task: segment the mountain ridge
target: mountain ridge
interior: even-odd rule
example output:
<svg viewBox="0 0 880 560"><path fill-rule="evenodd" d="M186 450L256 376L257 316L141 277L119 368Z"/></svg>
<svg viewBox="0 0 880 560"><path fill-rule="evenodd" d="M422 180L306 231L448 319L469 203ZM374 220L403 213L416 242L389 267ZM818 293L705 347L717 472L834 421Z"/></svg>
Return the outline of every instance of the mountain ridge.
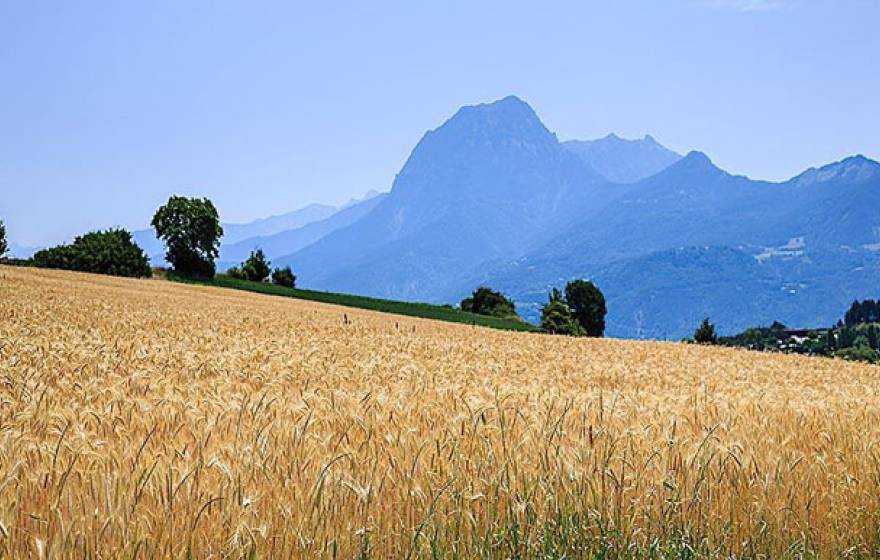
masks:
<svg viewBox="0 0 880 560"><path fill-rule="evenodd" d="M514 96L494 102L461 108L441 126L425 133L396 177L389 196L358 221L281 260L297 270L305 286L374 296L434 302L458 301L478 285L487 284L511 295L524 315L534 322L548 290L576 277L598 278L609 299L609 335L679 337L686 334L697 308L710 313L724 333L763 317L754 305L730 305L734 299L761 302L760 311L779 309L779 319L792 324L838 316L840 300L869 296L880 251L870 252L869 247L880 247L880 223L870 225L880 203L874 184L875 162L856 155L783 182L757 181L719 169L705 153L696 150L673 156L653 174L631 183L613 182L548 130L530 106ZM666 282L684 269L697 278L690 306L681 291ZM657 144L651 136L631 142L609 134L598 145L640 146ZM850 268L862 271L834 285ZM820 294L814 302L801 294ZM846 243L858 248L847 254ZM617 288L625 285L632 298ZM663 289L670 295L663 304Z"/></svg>
<svg viewBox="0 0 880 560"><path fill-rule="evenodd" d="M311 244L337 229L348 226L359 219L383 200L387 193L377 193L343 205L339 210L323 219L307 223L299 227L290 229L266 236L255 236L230 244L221 244L220 259L226 262L240 262L247 258L251 251L258 248L263 250L269 259L283 258L287 255Z"/></svg>
<svg viewBox="0 0 880 560"><path fill-rule="evenodd" d="M524 257L479 279L511 294L531 320L536 320L536 307L548 289L575 275L596 278L610 298L617 300L616 306L609 305L609 333L633 336L632 318L639 314L681 325L675 330L648 324L643 330L653 336L681 337L688 334L678 319L688 311L670 295L666 307L655 304L671 269L660 266L659 260L677 258L673 252L688 248L727 247L749 258L749 266L725 267L720 259L714 274L709 266L692 268L705 282L692 292L693 305L710 297L713 285L725 290L729 303L743 298L764 302L764 307L788 325L819 326L841 313L839 302L872 295L871 273L880 276L880 263L868 249L880 240L880 219L876 218L880 202L880 175L855 174L861 180L853 181L851 157L819 168L825 170L848 169L846 173L826 174L825 182L803 182L801 175L780 183L753 180L721 171L703 154L693 152L671 167L637 184L609 205L607 214L591 217ZM705 311L715 319L724 333L755 324L763 314L736 315L754 307L740 306L739 310L719 304ZM812 300L797 296L798 306L789 305L790 291L823 294ZM775 287L772 291L756 280L772 269ZM643 305L634 299L620 298L621 286L629 286L629 294L641 294ZM639 278L635 284L613 270L625 270ZM854 162L874 168L877 164L866 158ZM470 280L461 285L455 295L464 292ZM664 312L649 313L644 305Z"/></svg>
<svg viewBox="0 0 880 560"><path fill-rule="evenodd" d="M651 134L646 134L642 139L630 140L619 137L613 132L603 138L595 140L569 140L562 143L563 147L577 155L611 182L624 183L633 183L657 173L680 160L682 156L658 143Z"/></svg>
<svg viewBox="0 0 880 560"><path fill-rule="evenodd" d="M266 245L275 266L292 265L304 287L387 298L442 303L457 301L482 283L509 294L526 317L535 322L548 290L577 277L596 279L609 300L609 335L681 338L702 313L711 316L723 334L772 317L788 324L811 325L839 315L841 301L876 296L874 291L880 266L880 164L860 154L807 170L783 182L755 180L720 169L707 154L694 150L681 155L660 145L650 134L630 141L613 134L591 141L559 141L529 104L514 95L496 101L462 107L420 139L395 177L390 191L349 219L331 218L268 236L249 238L235 257L239 261L252 246ZM305 232L319 230L328 219L336 225L310 237Z"/></svg>
<svg viewBox="0 0 880 560"><path fill-rule="evenodd" d="M338 231L281 261L303 272L302 278L328 289L343 291L356 289L365 294L383 297L428 298L460 271L501 257L518 248L536 245L558 227L554 222L567 223L593 202L596 189L607 184L601 176L575 156L561 148L555 135L545 128L529 105L512 95L496 102L461 108L441 126L426 133L413 150L393 184L389 196L358 223ZM367 267L386 271L385 279L371 277L370 282L351 282L358 270ZM416 270L423 271L418 279L408 271ZM452 238L467 233L468 241ZM421 257L431 254L432 263Z"/></svg>

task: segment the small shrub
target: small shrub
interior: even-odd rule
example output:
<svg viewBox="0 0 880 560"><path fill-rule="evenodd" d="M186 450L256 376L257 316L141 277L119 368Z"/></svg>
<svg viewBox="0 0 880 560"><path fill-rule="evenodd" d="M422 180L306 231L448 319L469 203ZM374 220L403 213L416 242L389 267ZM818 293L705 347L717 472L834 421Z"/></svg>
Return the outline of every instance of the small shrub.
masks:
<svg viewBox="0 0 880 560"><path fill-rule="evenodd" d="M705 318L701 324L696 330L694 334L694 341L700 344L717 344L717 337L714 325L710 322L708 318Z"/></svg>
<svg viewBox="0 0 880 560"><path fill-rule="evenodd" d="M862 361L870 363L880 363L880 352L864 345L854 346L835 351L833 354L836 357L854 361Z"/></svg>
<svg viewBox="0 0 880 560"><path fill-rule="evenodd" d="M275 268L272 274L272 281L274 284L290 288L295 288L296 276L289 266L282 268Z"/></svg>
<svg viewBox="0 0 880 560"><path fill-rule="evenodd" d="M252 252L246 261L241 265L241 271L247 280L258 282L264 282L269 276L271 271L270 266L271 263L267 260L263 251L258 248Z"/></svg>
<svg viewBox="0 0 880 560"><path fill-rule="evenodd" d="M549 301L542 309L541 330L546 333L553 334L575 336L584 336L586 332L576 319L572 311L564 300L559 290L554 288L549 295Z"/></svg>
<svg viewBox="0 0 880 560"><path fill-rule="evenodd" d="M247 279L245 274L242 272L241 268L233 266L226 271L226 275L231 278L243 280Z"/></svg>

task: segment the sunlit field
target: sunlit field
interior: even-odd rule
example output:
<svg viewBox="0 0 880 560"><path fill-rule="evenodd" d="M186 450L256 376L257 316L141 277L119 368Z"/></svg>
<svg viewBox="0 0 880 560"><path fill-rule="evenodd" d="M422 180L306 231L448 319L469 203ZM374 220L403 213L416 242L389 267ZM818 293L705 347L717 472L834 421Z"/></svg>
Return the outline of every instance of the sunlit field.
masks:
<svg viewBox="0 0 880 560"><path fill-rule="evenodd" d="M449 324L223 289L0 266L0 556L7 558L409 558L874 557L880 550L880 367L831 360L668 343L577 339Z"/></svg>

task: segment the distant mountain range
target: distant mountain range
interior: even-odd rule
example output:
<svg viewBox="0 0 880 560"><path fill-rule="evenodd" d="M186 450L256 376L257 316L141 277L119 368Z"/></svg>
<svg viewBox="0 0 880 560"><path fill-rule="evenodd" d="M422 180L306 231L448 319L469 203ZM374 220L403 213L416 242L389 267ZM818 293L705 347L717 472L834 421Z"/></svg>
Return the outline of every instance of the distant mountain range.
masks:
<svg viewBox="0 0 880 560"><path fill-rule="evenodd" d="M261 246L276 265L292 265L304 287L408 300L455 303L482 283L511 295L524 317L536 321L549 290L573 278L594 278L608 298L608 335L676 339L690 334L703 317L710 316L723 334L778 320L793 326L825 326L837 320L854 298L880 297L880 164L859 155L809 171L782 183L759 181L721 171L704 153L692 152L683 157L649 137L630 141L611 135L595 141L559 141L524 101L512 96L490 103L462 108L440 127L425 134L394 181L390 193L373 196L340 209L318 206L241 226L226 225L220 268L242 261L253 247Z"/></svg>
<svg viewBox="0 0 880 560"><path fill-rule="evenodd" d="M546 245L479 279L510 293L522 305L525 316L535 318L545 289L575 275L595 278L609 298L609 332L620 336L679 337L689 333L690 325L708 315L716 320L725 333L778 320L796 326L831 325L856 297L863 298L879 290L880 266L880 164L859 156L807 172L784 183L767 183L728 174L714 166L704 154L693 152L673 166L622 191L602 212L588 216L580 223L560 233Z"/></svg>
<svg viewBox="0 0 880 560"><path fill-rule="evenodd" d="M282 232L298 228L310 223L324 219L334 214L339 209L332 206L321 204L311 204L299 209L283 214L260 219L251 222L240 224L224 224L223 242L229 244L237 243L250 238L269 236Z"/></svg>
<svg viewBox="0 0 880 560"><path fill-rule="evenodd" d="M512 96L491 104L462 108L441 127L425 134L394 181L390 194L360 220L277 262L292 265L308 285L336 291L361 293L390 298L413 300L438 300L448 296L451 288L467 275L505 263L511 258L539 247L564 227L576 223L582 214L603 203L603 190L612 188L602 176L562 146L527 104Z"/></svg>
<svg viewBox="0 0 880 560"><path fill-rule="evenodd" d="M332 211L325 216L304 223L299 226L270 234L250 236L240 241L229 243L225 238L221 247L220 260L229 263L238 263L247 258L253 249L260 248L271 258L286 255L308 246L336 230L353 224L370 211L385 198L386 193L371 192L363 198L338 208L329 207Z"/></svg>
<svg viewBox="0 0 880 560"><path fill-rule="evenodd" d="M320 204L311 204L297 210L244 223L222 223L224 234L221 240L221 248L218 269L222 271L245 260L253 249L260 248L272 258L290 253L304 247L336 229L353 223L385 196L383 192L371 191L359 199L354 199L338 207ZM133 238L150 258L152 263L157 266L165 265L163 245L156 237L152 228L132 231Z"/></svg>
<svg viewBox="0 0 880 560"><path fill-rule="evenodd" d="M20 245L13 242L9 242L8 251L8 256L19 259L29 259L34 253L40 249L39 247L33 247Z"/></svg>

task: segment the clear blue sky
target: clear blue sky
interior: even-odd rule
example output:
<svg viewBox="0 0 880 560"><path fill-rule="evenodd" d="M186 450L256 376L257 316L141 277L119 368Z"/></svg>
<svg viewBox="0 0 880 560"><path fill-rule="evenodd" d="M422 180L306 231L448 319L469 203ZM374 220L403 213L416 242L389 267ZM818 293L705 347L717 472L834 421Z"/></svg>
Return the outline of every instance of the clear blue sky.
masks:
<svg viewBox="0 0 880 560"><path fill-rule="evenodd" d="M172 193L206 195L215 200L225 221L244 221L316 202L338 203L372 189L387 190L415 143L462 105L492 100L513 93L527 100L560 139L601 137L612 131L629 138L649 133L675 150L703 149L721 168L759 178L784 179L803 169L857 153L880 159L880 2L873 0L677 0L537 2L488 1L398 2L238 2L206 1L84 2L2 2L0 13L0 217L6 221L11 241L30 245L60 242L88 229L118 225L134 228L147 224L154 209Z"/></svg>

